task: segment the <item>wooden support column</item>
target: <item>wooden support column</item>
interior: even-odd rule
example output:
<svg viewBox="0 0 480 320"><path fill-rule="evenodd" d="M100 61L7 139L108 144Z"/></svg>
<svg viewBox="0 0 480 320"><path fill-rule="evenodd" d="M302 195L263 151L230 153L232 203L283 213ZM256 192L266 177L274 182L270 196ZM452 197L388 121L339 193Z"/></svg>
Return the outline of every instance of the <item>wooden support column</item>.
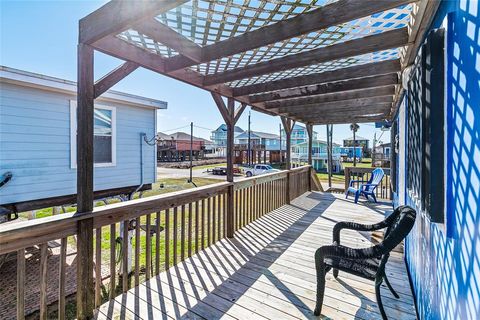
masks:
<svg viewBox="0 0 480 320"><path fill-rule="evenodd" d="M286 141L286 169L288 170L287 174L286 193L286 203L289 204L291 199L290 194L290 174L289 170L291 169L291 135L293 128L295 124L295 121L289 118L282 116L281 119L285 131Z"/></svg>
<svg viewBox="0 0 480 320"><path fill-rule="evenodd" d="M226 106L221 96L217 93L211 92L212 96L224 120L227 127L227 151L226 149L227 157L227 181L232 183L228 188L226 209L227 207L226 221L227 237L232 238L234 235L234 198L233 173L234 151L234 129L235 125L247 105L242 103L240 107L235 110L233 98L228 98L227 104Z"/></svg>
<svg viewBox="0 0 480 320"><path fill-rule="evenodd" d="M78 76L77 95L77 214L93 211L93 152L94 96L94 52L91 46L79 43L78 48L78 68L77 72ZM94 301L93 260L93 218L89 219L83 219L78 222L77 251L77 318L81 319L93 318Z"/></svg>
<svg viewBox="0 0 480 320"><path fill-rule="evenodd" d="M306 128L308 135L308 163L311 167L310 168L310 172L308 182L308 186L310 192L312 189L311 181L310 176L314 172L312 159L313 145L313 125L311 124L306 124Z"/></svg>

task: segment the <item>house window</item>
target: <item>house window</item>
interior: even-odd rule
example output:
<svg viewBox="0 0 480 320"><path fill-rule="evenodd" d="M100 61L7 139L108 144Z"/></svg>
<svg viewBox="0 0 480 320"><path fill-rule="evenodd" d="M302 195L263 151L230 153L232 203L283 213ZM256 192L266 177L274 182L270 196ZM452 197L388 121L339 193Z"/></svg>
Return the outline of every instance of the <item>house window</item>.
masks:
<svg viewBox="0 0 480 320"><path fill-rule="evenodd" d="M94 163L96 167L116 166L116 108L102 105L95 105L94 112L94 137L93 141L94 159ZM77 136L77 119L76 115L77 109L77 102L72 100L70 104L71 140L71 167L76 169Z"/></svg>

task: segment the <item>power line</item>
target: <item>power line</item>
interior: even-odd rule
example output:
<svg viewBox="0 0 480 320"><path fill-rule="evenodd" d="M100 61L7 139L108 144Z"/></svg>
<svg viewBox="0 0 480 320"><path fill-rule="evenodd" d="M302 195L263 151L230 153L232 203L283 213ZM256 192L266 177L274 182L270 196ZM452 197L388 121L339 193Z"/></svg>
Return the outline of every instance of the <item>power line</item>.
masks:
<svg viewBox="0 0 480 320"><path fill-rule="evenodd" d="M168 132L178 130L185 128L190 127L190 125L186 125L181 127L165 130L162 130L162 132Z"/></svg>

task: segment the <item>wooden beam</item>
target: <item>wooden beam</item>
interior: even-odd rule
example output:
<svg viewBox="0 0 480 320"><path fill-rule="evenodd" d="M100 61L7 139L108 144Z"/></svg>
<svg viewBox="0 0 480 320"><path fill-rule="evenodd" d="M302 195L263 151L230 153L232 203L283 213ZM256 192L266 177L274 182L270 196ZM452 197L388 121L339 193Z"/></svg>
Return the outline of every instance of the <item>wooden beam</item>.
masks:
<svg viewBox="0 0 480 320"><path fill-rule="evenodd" d="M356 117L339 119L333 118L312 118L308 120L312 122L312 123L316 125L335 124L348 124L353 122L358 123L370 123L382 121L388 117L384 115L381 116L371 117Z"/></svg>
<svg viewBox="0 0 480 320"><path fill-rule="evenodd" d="M109 35L115 35L131 27L143 19L147 19L169 10L187 1L170 0L156 1L141 1L123 0L121 1L110 1L95 11L83 18L79 22L79 43L90 44Z"/></svg>
<svg viewBox="0 0 480 320"><path fill-rule="evenodd" d="M381 103L393 103L393 98L392 94L387 96L383 96L368 98L363 98L347 100L313 104L297 105L285 107L276 108L268 109L279 113L283 113L299 111L311 112L320 111L328 111L340 109L344 109L353 107L357 108L376 104Z"/></svg>
<svg viewBox="0 0 480 320"><path fill-rule="evenodd" d="M262 62L242 68L235 69L221 73L206 76L203 84L207 86L220 83L224 83L236 80L268 74L276 72L335 60L403 46L408 43L408 32L406 27L402 28L396 29L385 32L324 47L267 61Z"/></svg>
<svg viewBox="0 0 480 320"><path fill-rule="evenodd" d="M160 43L178 52L182 56L190 60L194 64L201 62L202 48L198 45L196 43L153 18L150 19L147 19L134 26L135 30L142 34L144 34L155 41Z"/></svg>
<svg viewBox="0 0 480 320"><path fill-rule="evenodd" d="M137 63L128 61L123 64L97 81L94 86L94 98L98 98L102 94L104 93L121 80L134 71L140 66Z"/></svg>
<svg viewBox="0 0 480 320"><path fill-rule="evenodd" d="M77 91L77 212L81 214L85 212L91 212L93 209L93 175L94 159L93 155L94 115L94 51L92 47L84 44L78 44L78 59L77 74L78 78ZM88 319L93 316L94 302L93 265L93 219L86 219L78 222L77 252L77 319Z"/></svg>
<svg viewBox="0 0 480 320"><path fill-rule="evenodd" d="M354 90L391 85L396 85L398 82L398 75L396 73L392 74L383 75L340 81L322 84L302 87L288 89L267 93L249 96L250 103L255 103L269 101L316 95Z"/></svg>
<svg viewBox="0 0 480 320"><path fill-rule="evenodd" d="M360 107L334 108L327 110L301 110L284 113L286 116L293 117L308 117L323 116L327 117L332 116L345 116L345 117L369 114L376 113L385 113L389 111L393 103L377 103L379 104L368 105L370 106Z"/></svg>
<svg viewBox="0 0 480 320"><path fill-rule="evenodd" d="M332 93L306 97L289 99L280 100L269 102L264 103L263 106L268 110L275 108L294 106L301 105L316 104L332 102L343 102L346 100L375 97L378 96L393 95L395 92L395 85L379 87L365 89L348 91L336 93Z"/></svg>
<svg viewBox="0 0 480 320"><path fill-rule="evenodd" d="M204 47L203 51L202 62L206 62L257 48L298 36L314 31L323 29L377 13L403 5L412 2L413 0L366 1L362 0L342 0L337 2L330 4L304 14L300 14L292 18L275 23L208 46ZM173 59L169 65L169 70L175 70L191 66L193 64L187 59Z"/></svg>
<svg viewBox="0 0 480 320"><path fill-rule="evenodd" d="M243 112L247 106L248 105L244 103L240 103L242 104L235 110L234 119L234 123L238 123L237 122Z"/></svg>
<svg viewBox="0 0 480 320"><path fill-rule="evenodd" d="M108 36L96 42L92 46L97 50L120 59L134 62L145 68L161 74L181 81L186 83L208 91L217 93L227 97L232 97L232 89L224 85L219 85L206 88L203 85L203 80L204 76L190 69L183 69L168 73L165 70L165 63L166 59L157 54L149 52L116 37ZM248 104L248 97L239 97L235 100Z"/></svg>
<svg viewBox="0 0 480 320"><path fill-rule="evenodd" d="M233 96L241 96L284 89L303 86L351 79L371 76L376 75L392 73L400 71L400 59L391 60L369 63L361 65L344 68L308 75L289 78L269 82L261 83L235 88L233 90Z"/></svg>

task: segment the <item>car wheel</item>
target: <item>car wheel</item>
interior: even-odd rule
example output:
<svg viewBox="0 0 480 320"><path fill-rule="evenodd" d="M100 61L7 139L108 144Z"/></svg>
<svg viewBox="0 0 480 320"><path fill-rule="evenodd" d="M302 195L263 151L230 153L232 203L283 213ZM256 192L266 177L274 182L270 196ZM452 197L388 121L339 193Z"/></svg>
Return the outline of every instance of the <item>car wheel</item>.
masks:
<svg viewBox="0 0 480 320"><path fill-rule="evenodd" d="M251 172L247 172L246 175L248 177L252 177L252 173Z"/></svg>

